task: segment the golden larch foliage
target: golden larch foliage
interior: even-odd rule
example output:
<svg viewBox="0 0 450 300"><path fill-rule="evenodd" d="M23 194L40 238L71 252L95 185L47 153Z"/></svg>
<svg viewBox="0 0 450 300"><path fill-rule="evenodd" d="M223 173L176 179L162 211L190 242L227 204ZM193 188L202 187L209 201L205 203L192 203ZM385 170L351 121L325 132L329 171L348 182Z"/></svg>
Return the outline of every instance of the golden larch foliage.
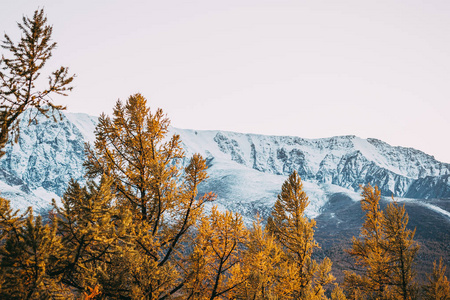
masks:
<svg viewBox="0 0 450 300"><path fill-rule="evenodd" d="M66 108L53 102L52 96L56 94L66 96L68 91L72 90L71 83L75 76L68 76L68 67L61 67L49 74L47 86L41 87L42 82L47 82L39 79L45 65L52 55L52 51L56 48L57 43L52 41L52 26L48 25L44 10L35 10L32 19L23 15L22 22L17 24L21 32L21 40L15 44L6 33L2 47L11 55L2 55L0 62L0 157L5 153L1 150L6 144L11 133L16 133L15 139L16 143L19 131L18 122L25 111L30 108L48 117L52 116L56 122L54 113ZM29 122L36 119L36 113L30 115Z"/></svg>
<svg viewBox="0 0 450 300"><path fill-rule="evenodd" d="M303 190L301 179L295 170L283 184L281 193L279 194L271 215L268 220L268 230L275 238L282 248L285 253L285 260L289 263L291 275L291 278L287 277L286 290L290 292L286 299L325 299L325 287L336 279L331 274L331 261L326 257L320 264L311 257L314 250L319 247L314 238L314 234L315 220L309 220L305 215L305 210L309 203L308 198Z"/></svg>
<svg viewBox="0 0 450 300"><path fill-rule="evenodd" d="M245 244L248 236L248 232L244 225L241 215L227 211L221 213L215 205L211 211L210 216L203 217L200 222L194 248L190 258L190 264L188 274L188 281L185 286L185 292L184 299L231 299L236 289L246 281L246 275L242 267L242 248Z"/></svg>
<svg viewBox="0 0 450 300"><path fill-rule="evenodd" d="M262 228L261 219L258 217L249 232L249 237L243 255L243 272L247 277L245 283L238 288L235 294L237 299L285 299L289 294L292 287L286 285L287 282L295 282L295 276L290 265L285 259L285 255L280 245L276 241L272 234Z"/></svg>
<svg viewBox="0 0 450 300"><path fill-rule="evenodd" d="M356 265L363 269L363 274L357 274L353 272L345 271L345 285L351 299L355 299L365 295L368 299L377 298L381 300L390 281L389 275L390 271L389 266L389 258L386 250L383 245L385 238L385 234L383 230L384 215L379 204L381 194L378 188L368 185L363 187L361 205L362 210L365 212L365 220L362 226L359 239L353 237L353 247L347 252L356 260Z"/></svg>
<svg viewBox="0 0 450 300"><path fill-rule="evenodd" d="M423 289L423 298L429 300L450 300L450 283L445 274L446 268L443 264L442 257L437 265L436 260L433 264L433 270L432 274L428 275L428 281L425 285Z"/></svg>
<svg viewBox="0 0 450 300"><path fill-rule="evenodd" d="M215 199L215 195L210 193L198 198L198 187L207 177L205 160L198 154L193 155L184 169L181 163L186 159L178 135L168 136L170 121L160 108L153 113L147 105L147 101L140 93L129 97L125 103L118 101L114 108L112 117L101 115L95 132L96 140L93 147L86 146L87 158L85 165L88 177L93 179L102 176L111 182L111 190L114 196L115 216L116 229L121 231L117 235L121 246L117 251L112 265L106 266L103 274L111 273L115 276L103 276L108 282L109 289L113 292L153 299L168 297L175 297L186 282L185 274L188 252L193 246L193 230L203 214L203 204ZM126 269L115 264L119 262L126 265ZM104 285L102 289L103 294L108 294Z"/></svg>
<svg viewBox="0 0 450 300"><path fill-rule="evenodd" d="M356 266L361 267L358 273L345 271L345 286L351 299L415 299L418 294L418 286L415 280L414 261L419 245L414 240L415 231L407 230L408 218L405 208L394 201L388 205L383 212L380 207L381 194L379 188L368 185L363 187L361 206L366 215L359 238L353 238L353 247L347 252L356 260Z"/></svg>

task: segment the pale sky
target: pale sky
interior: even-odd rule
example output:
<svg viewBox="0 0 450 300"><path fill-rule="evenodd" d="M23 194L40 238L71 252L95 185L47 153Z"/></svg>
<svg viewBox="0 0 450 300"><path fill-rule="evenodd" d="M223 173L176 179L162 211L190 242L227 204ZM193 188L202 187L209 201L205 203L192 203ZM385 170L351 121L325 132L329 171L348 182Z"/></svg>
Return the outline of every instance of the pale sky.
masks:
<svg viewBox="0 0 450 300"><path fill-rule="evenodd" d="M131 94L140 92L147 98L153 110L160 106L167 114L175 127L197 129L213 129L274 135L290 135L308 138L318 138L349 134L380 139L390 144L416 148L434 156L439 160L450 163L450 0L326 1L316 0L306 1L260 0L146 1L80 0L74 1L0 0L0 34L7 33L13 40L18 41L19 31L16 25L23 15L31 16L37 7L44 7L50 24L54 25L53 38L59 45L48 65L48 72L63 64L77 75L74 91L67 97L54 100L68 106L69 111L98 115L102 112L110 113L117 98L124 100Z"/></svg>

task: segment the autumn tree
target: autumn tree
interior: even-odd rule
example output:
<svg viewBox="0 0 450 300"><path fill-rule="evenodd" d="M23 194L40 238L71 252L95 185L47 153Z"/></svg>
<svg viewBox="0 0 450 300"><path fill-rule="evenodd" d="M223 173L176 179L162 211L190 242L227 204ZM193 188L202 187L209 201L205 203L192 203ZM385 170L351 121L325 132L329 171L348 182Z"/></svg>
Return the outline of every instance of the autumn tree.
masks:
<svg viewBox="0 0 450 300"><path fill-rule="evenodd" d="M183 299L232 299L236 289L246 281L246 275L241 265L242 259L242 251L247 238L247 232L240 214L227 211L221 212L214 206L209 216L204 216L199 225L194 248L190 258L190 263L187 270L187 276L188 280L184 288L184 294Z"/></svg>
<svg viewBox="0 0 450 300"><path fill-rule="evenodd" d="M427 276L428 281L423 287L423 298L429 300L450 300L450 283L445 275L446 268L443 264L442 257L437 265L436 260L433 264L433 272Z"/></svg>
<svg viewBox="0 0 450 300"><path fill-rule="evenodd" d="M123 293L133 292L149 299L166 298L176 293L183 287L184 283L182 262L190 243L191 230L201 216L204 202L213 200L214 195L208 194L202 197L197 197L198 187L207 177L205 160L199 155L194 155L184 169L180 163L185 157L181 148L179 135L168 137L169 121L160 108L153 114L148 107L146 99L140 93L129 97L125 104L119 100L114 108L112 118L101 115L96 131L96 140L93 147L86 147L87 159L85 164L89 178L104 177L111 181L115 204L120 211L131 216L127 237L132 238L132 243L125 243L127 255L120 258L129 265L129 273L124 275L124 289L129 289Z"/></svg>
<svg viewBox="0 0 450 300"><path fill-rule="evenodd" d="M347 300L347 298L345 294L343 289L337 284L335 282L335 286L331 293L331 295L330 299L333 300Z"/></svg>
<svg viewBox="0 0 450 300"><path fill-rule="evenodd" d="M48 271L58 260L57 254L62 246L60 242L60 238L56 235L56 222L44 225L41 216L35 217L31 209L27 213L26 219L21 219L21 226L13 225L7 231L6 241L0 245L0 268L2 271L2 283L0 291L0 298L5 299L64 299L68 298L68 289L60 283L58 279L49 275ZM2 221L6 220L2 217Z"/></svg>
<svg viewBox="0 0 450 300"><path fill-rule="evenodd" d="M379 201L381 196L380 191L377 187L374 188L369 185L363 187L361 205L362 210L365 212L365 220L362 226L359 238L353 237L352 247L348 252L355 260L357 266L363 271L359 274L347 271L345 273L345 282L347 290L352 298L363 298L363 296L373 300L375 298L382 299L390 282L390 277L389 258L387 255L387 251L384 246L385 240L385 233L383 229L384 215L380 207Z"/></svg>
<svg viewBox="0 0 450 300"><path fill-rule="evenodd" d="M10 201L4 198L0 197L0 264L3 259L5 251L6 251L5 247L6 241L14 235L19 235L19 232L24 223L23 219L22 219L24 215L20 216L18 210L11 209ZM4 287L6 279L6 272L0 272L0 289L1 293L4 293Z"/></svg>
<svg viewBox="0 0 450 300"><path fill-rule="evenodd" d="M362 209L365 213L365 218L359 238L354 237L352 247L348 252L355 260L357 266L361 268L358 273L346 271L345 287L353 299L413 299L417 294L417 286L415 282L414 259L419 247L413 238L415 231L407 230L408 216L404 207L395 202L389 204L383 212L380 207L381 194L379 188L368 185L363 187L361 205Z"/></svg>
<svg viewBox="0 0 450 300"><path fill-rule="evenodd" d="M296 275L289 263L286 261L284 252L280 245L273 236L267 229L263 229L259 216L249 231L249 236L245 245L245 249L242 255L243 262L242 265L243 272L247 278L244 284L238 287L238 291L235 294L237 299L286 299L290 294L296 281Z"/></svg>
<svg viewBox="0 0 450 300"><path fill-rule="evenodd" d="M88 181L84 187L77 182L71 181L67 190L61 199L62 205L58 206L54 202L55 217L58 221L57 233L61 237L62 247L58 252L58 262L49 271L49 275L61 277L60 281L73 289L74 293L78 290L78 294L88 291L88 287L94 287L100 282L105 281L103 274L106 265L111 264L118 249L117 240L118 225L115 221L115 211L113 205L113 197L111 189L111 182L102 177L99 183Z"/></svg>
<svg viewBox="0 0 450 300"><path fill-rule="evenodd" d="M407 229L409 218L404 205L401 206L394 201L388 205L384 211L384 217L383 228L385 236L385 242L384 247L387 252L386 254L389 258L390 280L389 297L397 299L412 299L416 297L417 291L417 285L415 282L415 276L414 261L416 254L419 249L419 245L414 240L415 231Z"/></svg>
<svg viewBox="0 0 450 300"><path fill-rule="evenodd" d="M27 214L19 215L19 210L15 210L11 208L10 201L4 198L0 197L0 246L4 246L6 240L12 232L17 232L23 224L23 217Z"/></svg>
<svg viewBox="0 0 450 300"><path fill-rule="evenodd" d="M284 249L287 259L296 275L296 280L290 297L294 299L318 299L325 298L325 286L334 281L334 277L330 274L332 262L326 257L320 264L312 258L313 250L320 247L314 239L314 234L315 220L309 220L305 215L305 210L309 203L308 197L304 191L301 179L295 170L283 184L281 193L279 194L271 215L268 220L268 229L274 236Z"/></svg>
<svg viewBox="0 0 450 300"><path fill-rule="evenodd" d="M31 107L35 108L37 113L41 113L47 116L52 116L55 112L66 108L56 104L52 99L52 95L67 95L67 92L73 90L70 85L75 77L68 74L68 68L61 67L53 72L48 76L48 82L47 86L37 87L39 79L45 65L52 55L52 51L56 48L56 42L51 41L53 27L48 25L44 10L35 10L32 18L24 16L18 26L21 31L21 40L16 44L6 33L2 47L9 52L9 56L2 55L0 62L0 150L4 147L8 140L8 136L11 130L18 132L18 124L19 116L27 109Z"/></svg>

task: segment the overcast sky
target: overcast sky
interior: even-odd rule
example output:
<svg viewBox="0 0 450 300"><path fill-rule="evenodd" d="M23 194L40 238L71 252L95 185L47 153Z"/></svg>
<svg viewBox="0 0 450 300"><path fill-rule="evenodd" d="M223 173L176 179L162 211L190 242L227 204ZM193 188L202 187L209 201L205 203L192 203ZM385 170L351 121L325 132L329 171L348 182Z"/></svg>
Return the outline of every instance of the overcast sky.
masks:
<svg viewBox="0 0 450 300"><path fill-rule="evenodd" d="M59 44L48 66L49 71L61 65L68 66L77 76L74 90L69 97L56 98L57 102L67 105L70 111L98 115L102 112L110 113L117 98L124 100L131 94L141 92L153 108L162 107L177 128L214 129L275 135L292 135L307 138L317 138L348 134L381 139L391 144L417 148L445 162L450 162L450 0L328 1L267 1L261 0L147 1L79 0L75 1L1 0L0 33L7 33L14 40L18 41L19 33L16 23L24 14L31 16L36 8L44 7L50 24L54 26L53 39Z"/></svg>

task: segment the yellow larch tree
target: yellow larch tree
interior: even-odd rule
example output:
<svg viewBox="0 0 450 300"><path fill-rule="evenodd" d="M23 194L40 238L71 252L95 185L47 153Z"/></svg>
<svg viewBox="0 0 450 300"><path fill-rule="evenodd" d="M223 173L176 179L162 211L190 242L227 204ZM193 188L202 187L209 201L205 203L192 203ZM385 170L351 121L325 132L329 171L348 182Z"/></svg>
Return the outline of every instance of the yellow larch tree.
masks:
<svg viewBox="0 0 450 300"><path fill-rule="evenodd" d="M386 250L384 246L385 242L385 233L383 229L384 220L384 216L379 203L381 195L379 188L368 185L363 187L361 205L362 210L365 212L365 220L362 226L359 238L353 237L352 247L348 252L355 260L357 266L361 268L359 274L348 271L345 272L345 287L351 299L383 299L390 282L390 273L389 258Z"/></svg>
<svg viewBox="0 0 450 300"><path fill-rule="evenodd" d="M137 297L149 299L165 299L177 294L185 282L182 263L192 240L190 236L193 227L202 214L203 204L214 199L213 193L197 198L198 187L207 177L205 160L199 155L194 155L185 169L180 164L185 159L178 134L168 138L170 121L160 108L153 114L147 105L147 101L140 93L129 97L124 105L120 100L114 108L112 117L101 116L95 132L96 140L93 148L86 147L87 159L85 164L89 178L104 177L111 181L115 204L123 217L121 221L128 224L123 229L122 253L114 262L127 265L127 273L120 273L121 293L128 294L132 293Z"/></svg>
<svg viewBox="0 0 450 300"><path fill-rule="evenodd" d="M20 41L16 43L6 34L1 47L10 53L0 57L0 157L5 153L1 150L7 142L11 132L19 132L18 122L20 118L27 109L32 108L48 117L53 116L55 111L63 110L65 107L55 104L52 97L57 94L66 96L72 89L71 85L75 75L69 76L67 67L61 67L48 75L48 81L39 78L47 62L52 56L52 52L58 44L52 41L52 26L47 23L47 19L43 9L35 11L32 18L24 16L21 23L17 23L21 33ZM42 86L42 82L48 82L47 86Z"/></svg>
<svg viewBox="0 0 450 300"><path fill-rule="evenodd" d="M237 299L284 299L289 296L293 288L291 283L296 282L296 275L289 264L285 259L285 255L282 249L270 232L263 229L259 216L249 231L249 237L243 255L243 271L247 278L244 284L239 287L235 293Z"/></svg>
<svg viewBox="0 0 450 300"><path fill-rule="evenodd" d="M389 293L391 298L408 300L416 298L418 290L415 280L414 260L419 247L418 243L414 241L415 230L413 231L407 229L409 218L404 205L401 206L394 201L388 205L384 211L384 217L383 228L385 235L385 241L384 246L387 251L386 255L389 257L390 272Z"/></svg>
<svg viewBox="0 0 450 300"><path fill-rule="evenodd" d="M320 263L311 258L314 249L320 248L314 238L314 234L315 220L309 219L305 216L305 210L309 203L308 197L303 190L303 186L301 179L295 170L283 184L281 193L279 194L271 215L268 220L268 229L280 244L285 252L286 259L290 264L295 275L296 281L293 285L293 289L290 296L285 299L325 299L325 287L334 281L334 276L331 275L331 262L327 257Z"/></svg>
<svg viewBox="0 0 450 300"><path fill-rule="evenodd" d="M359 274L346 271L345 284L348 292L352 299L416 299L418 292L418 287L415 281L414 259L419 248L418 243L414 241L415 231L407 229L409 218L404 207L394 201L388 205L384 211L380 208L381 195L379 188L368 185L363 187L361 206L366 215L359 238L353 238L353 246L348 252L356 261L356 265L360 267Z"/></svg>
<svg viewBox="0 0 450 300"><path fill-rule="evenodd" d="M443 263L442 257L437 265L436 260L433 264L433 272L427 276L428 281L423 288L423 299L430 300L450 300L450 283L445 274L446 268Z"/></svg>
<svg viewBox="0 0 450 300"><path fill-rule="evenodd" d="M113 219L117 213L113 206L113 195L111 189L111 181L103 178L97 183L89 180L83 188L77 181L71 181L67 190L61 199L62 205L53 203L58 226L58 234L61 238L63 246L58 252L58 263L49 271L52 276L61 276L61 282L71 287L74 293L81 294L88 291L89 287L94 287L100 282L104 284L102 270L105 265L111 264L117 251L117 242L116 225Z"/></svg>
<svg viewBox="0 0 450 300"><path fill-rule="evenodd" d="M60 237L56 236L56 222L52 222L44 225L41 216L35 217L30 207L27 213L27 217L21 221L20 227L10 224L9 231L7 232L5 242L0 244L0 265L2 284L0 290L0 299L67 299L70 294L66 286L62 285L58 279L50 275L48 271L59 259L58 254L61 247Z"/></svg>
<svg viewBox="0 0 450 300"><path fill-rule="evenodd" d="M215 205L211 211L210 215L202 218L199 225L194 248L191 255L189 268L187 270L189 279L185 286L184 293L182 299L232 299L236 289L245 282L247 276L242 268L242 253L248 234L240 214L227 211L221 213Z"/></svg>

